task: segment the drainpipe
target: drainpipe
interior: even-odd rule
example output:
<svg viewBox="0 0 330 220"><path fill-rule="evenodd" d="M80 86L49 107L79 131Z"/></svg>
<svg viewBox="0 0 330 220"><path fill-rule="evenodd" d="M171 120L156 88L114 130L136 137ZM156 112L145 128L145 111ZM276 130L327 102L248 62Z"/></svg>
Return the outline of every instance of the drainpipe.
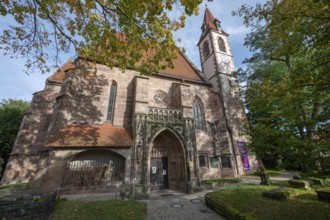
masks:
<svg viewBox="0 0 330 220"><path fill-rule="evenodd" d="M225 125L227 130L229 134L230 140L232 147L232 149L235 161L236 175L239 175L239 169L237 159L236 152L235 150L232 132L228 124L228 121L226 112L224 104L224 102L222 94L222 86L221 81L219 76L218 74L218 79L219 87L220 91L215 93L219 96L220 99L222 111L224 115L225 121Z"/></svg>

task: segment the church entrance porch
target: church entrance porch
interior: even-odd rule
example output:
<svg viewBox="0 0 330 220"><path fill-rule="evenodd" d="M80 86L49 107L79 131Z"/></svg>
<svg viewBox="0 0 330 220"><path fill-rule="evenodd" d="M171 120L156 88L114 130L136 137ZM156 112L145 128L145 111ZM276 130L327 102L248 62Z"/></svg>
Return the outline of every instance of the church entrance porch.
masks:
<svg viewBox="0 0 330 220"><path fill-rule="evenodd" d="M150 189L153 190L168 189L181 191L186 192L186 165L185 161L184 148L176 136L169 130L165 130L158 134L152 143L152 147L150 155Z"/></svg>

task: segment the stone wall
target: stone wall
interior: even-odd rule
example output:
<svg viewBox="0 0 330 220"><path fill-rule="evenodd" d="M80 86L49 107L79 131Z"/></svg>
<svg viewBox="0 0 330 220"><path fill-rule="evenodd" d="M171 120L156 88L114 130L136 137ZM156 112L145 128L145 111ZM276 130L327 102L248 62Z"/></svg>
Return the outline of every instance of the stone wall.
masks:
<svg viewBox="0 0 330 220"><path fill-rule="evenodd" d="M44 160L43 155L40 151L44 151L43 145L47 132L48 127L52 117L54 103L61 87L57 84L47 83L44 90L34 94L28 113L24 116L8 162L1 183L5 184L27 182L34 180L36 171L40 162Z"/></svg>

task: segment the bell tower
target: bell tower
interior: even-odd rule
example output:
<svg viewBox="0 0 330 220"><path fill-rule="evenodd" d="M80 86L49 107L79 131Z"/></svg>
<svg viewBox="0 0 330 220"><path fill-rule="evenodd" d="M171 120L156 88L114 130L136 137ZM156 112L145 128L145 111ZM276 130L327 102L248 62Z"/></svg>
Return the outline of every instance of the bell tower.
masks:
<svg viewBox="0 0 330 220"><path fill-rule="evenodd" d="M211 82L215 91L221 89L228 92L229 82L221 79L221 75L226 76L232 80L236 80L233 78L236 78L233 74L235 67L230 47L228 40L229 35L222 29L221 25L221 21L214 17L208 8L206 8L203 23L201 28L202 32L200 39L197 45L199 48L201 64L202 70L205 75Z"/></svg>
<svg viewBox="0 0 330 220"><path fill-rule="evenodd" d="M244 132L245 128L246 116L240 94L238 81L235 72L235 66L228 39L229 35L224 31L221 25L221 21L214 17L208 8L206 8L204 16L203 23L201 28L202 32L200 39L197 45L199 48L202 71L205 76L213 85L212 90L219 95L219 99L221 103L222 116L217 119L217 125L220 130L219 136L221 156L229 156L233 164L235 176L241 174L245 171L249 170L249 168L245 167L242 162L244 158L248 158L247 153L246 155L241 153L243 148L241 145L246 143L249 139ZM248 155L250 159L246 159L248 164L252 156Z"/></svg>

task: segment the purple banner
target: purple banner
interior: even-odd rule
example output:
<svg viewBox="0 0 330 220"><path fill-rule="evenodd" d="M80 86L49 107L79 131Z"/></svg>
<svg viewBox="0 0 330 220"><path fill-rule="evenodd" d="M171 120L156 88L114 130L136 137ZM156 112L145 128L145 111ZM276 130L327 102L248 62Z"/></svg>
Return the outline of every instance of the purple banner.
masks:
<svg viewBox="0 0 330 220"><path fill-rule="evenodd" d="M249 172L251 171L248 157L248 152L246 150L245 146L245 142L241 141L238 141L238 146L241 157L243 168L244 172Z"/></svg>

